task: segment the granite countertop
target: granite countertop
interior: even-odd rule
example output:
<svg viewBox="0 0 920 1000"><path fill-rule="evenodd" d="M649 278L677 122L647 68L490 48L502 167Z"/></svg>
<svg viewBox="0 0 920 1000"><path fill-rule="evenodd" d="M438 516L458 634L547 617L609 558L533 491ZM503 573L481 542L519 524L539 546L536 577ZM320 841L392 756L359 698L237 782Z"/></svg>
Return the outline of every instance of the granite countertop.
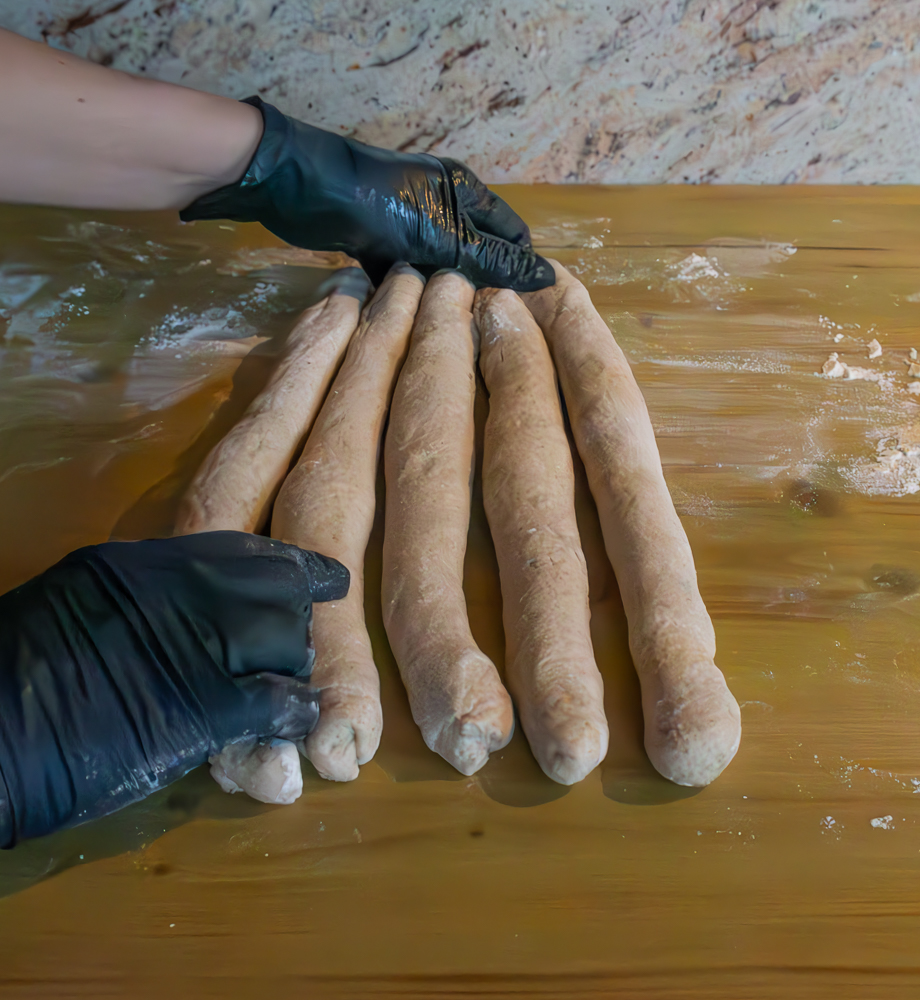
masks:
<svg viewBox="0 0 920 1000"><path fill-rule="evenodd" d="M118 68L237 97L255 93L311 123L345 132L373 144L463 158L489 182L689 183L916 183L920 177L920 134L912 127L920 100L919 1L915 0L661 0L653 3L508 0L499 5L468 0L347 0L335 4L310 0L0 0L0 24Z"/></svg>

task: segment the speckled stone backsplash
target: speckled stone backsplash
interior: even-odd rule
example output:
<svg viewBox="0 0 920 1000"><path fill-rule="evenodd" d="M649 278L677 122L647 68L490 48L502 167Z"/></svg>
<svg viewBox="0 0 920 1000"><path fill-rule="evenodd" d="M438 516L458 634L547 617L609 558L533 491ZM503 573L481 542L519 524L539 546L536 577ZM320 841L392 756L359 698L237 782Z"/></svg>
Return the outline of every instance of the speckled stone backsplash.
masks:
<svg viewBox="0 0 920 1000"><path fill-rule="evenodd" d="M125 70L237 97L257 93L286 112L379 145L463 158L489 182L659 183L664 182L779 183L917 183L920 179L920 0L615 0L495 0L93 0L0 0L0 25Z"/></svg>

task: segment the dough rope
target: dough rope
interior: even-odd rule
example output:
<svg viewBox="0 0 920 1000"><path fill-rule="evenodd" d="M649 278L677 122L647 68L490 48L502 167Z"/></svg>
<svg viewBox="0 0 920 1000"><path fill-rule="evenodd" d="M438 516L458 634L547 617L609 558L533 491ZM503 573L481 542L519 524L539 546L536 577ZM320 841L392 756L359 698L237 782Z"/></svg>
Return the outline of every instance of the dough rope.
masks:
<svg viewBox="0 0 920 1000"><path fill-rule="evenodd" d="M487 762L490 753L506 745L513 731L513 706L493 663L477 646L470 630L462 581L470 514L474 440L475 346L471 312L474 287L456 272L441 272L428 282L413 329L409 351L395 390L385 445L386 504L382 588L383 622L409 698L412 713L427 745L464 774L473 774Z"/></svg>
<svg viewBox="0 0 920 1000"><path fill-rule="evenodd" d="M547 776L567 786L581 780L603 760L608 748L608 728L603 708L603 682L595 662L590 631L587 570L576 523L573 468L552 361L540 329L521 299L514 292L490 290L477 293L475 314L481 337L480 367L489 393L489 413L485 432L483 478L485 506L499 564L506 643L506 676L534 756Z"/></svg>

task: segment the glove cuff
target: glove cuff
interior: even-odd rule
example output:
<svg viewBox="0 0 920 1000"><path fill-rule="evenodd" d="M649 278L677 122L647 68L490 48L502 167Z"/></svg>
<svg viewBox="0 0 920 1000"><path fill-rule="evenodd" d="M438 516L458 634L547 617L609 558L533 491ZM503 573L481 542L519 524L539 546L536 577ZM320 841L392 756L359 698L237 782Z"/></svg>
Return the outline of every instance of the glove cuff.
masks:
<svg viewBox="0 0 920 1000"><path fill-rule="evenodd" d="M263 118L264 130L258 148L240 180L203 195L180 212L181 220L226 219L241 222L259 222L286 242L316 250L342 250L353 255L355 241L352 229L360 229L367 206L355 207L355 193L361 186L357 174L364 147L335 133L290 118L256 96L244 101L258 109ZM356 215L343 227L343 219Z"/></svg>
<svg viewBox="0 0 920 1000"><path fill-rule="evenodd" d="M216 189L200 197L178 213L183 222L210 219L232 219L236 221L258 221L265 206L256 203L242 194L244 189L251 188L269 175L277 163L279 148L283 143L286 119L276 108L263 102L258 96L252 96L240 101L258 109L263 119L263 133L258 146L240 180Z"/></svg>
<svg viewBox="0 0 920 1000"><path fill-rule="evenodd" d="M251 187L264 181L273 173L283 155L289 129L289 118L273 106L266 103L256 94L239 101L254 107L260 112L263 122L263 133L258 146L246 170L236 186L240 188Z"/></svg>
<svg viewBox="0 0 920 1000"><path fill-rule="evenodd" d="M323 188L323 178L315 163L317 157L335 183L345 182L347 187L354 187L348 180L353 174L352 155L343 137L288 117L273 106L254 96L241 101L258 109L263 118L264 128L260 143L240 180L203 195L178 213L183 221L226 219L241 222L259 222L288 242L297 242L287 230L290 223L291 206L295 206L301 228L310 214L311 206ZM338 249L333 247L311 245L310 249Z"/></svg>

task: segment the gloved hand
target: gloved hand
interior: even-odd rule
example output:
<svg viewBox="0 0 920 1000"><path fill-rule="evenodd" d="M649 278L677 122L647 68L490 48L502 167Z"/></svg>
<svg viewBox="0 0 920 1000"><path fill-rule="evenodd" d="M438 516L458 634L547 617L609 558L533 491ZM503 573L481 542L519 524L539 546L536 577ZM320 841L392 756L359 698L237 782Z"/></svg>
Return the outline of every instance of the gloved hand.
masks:
<svg viewBox="0 0 920 1000"><path fill-rule="evenodd" d="M428 276L442 268L457 269L477 285L532 291L554 284L554 269L533 251L527 226L505 202L487 189L463 163L424 154L404 154L370 146L294 120L255 97L246 100L262 112L265 133L242 180L202 196L180 213L182 220L221 219L258 222L289 243L314 250L340 250L358 259L376 285L394 261L406 261Z"/></svg>
<svg viewBox="0 0 920 1000"><path fill-rule="evenodd" d="M230 743L246 737L302 739L318 721L318 693L306 683L313 666L312 602L341 599L349 589L349 572L335 560L276 541L239 532L217 531L161 540L107 543L77 550L35 578L0 598L0 847L113 812L179 778Z"/></svg>

